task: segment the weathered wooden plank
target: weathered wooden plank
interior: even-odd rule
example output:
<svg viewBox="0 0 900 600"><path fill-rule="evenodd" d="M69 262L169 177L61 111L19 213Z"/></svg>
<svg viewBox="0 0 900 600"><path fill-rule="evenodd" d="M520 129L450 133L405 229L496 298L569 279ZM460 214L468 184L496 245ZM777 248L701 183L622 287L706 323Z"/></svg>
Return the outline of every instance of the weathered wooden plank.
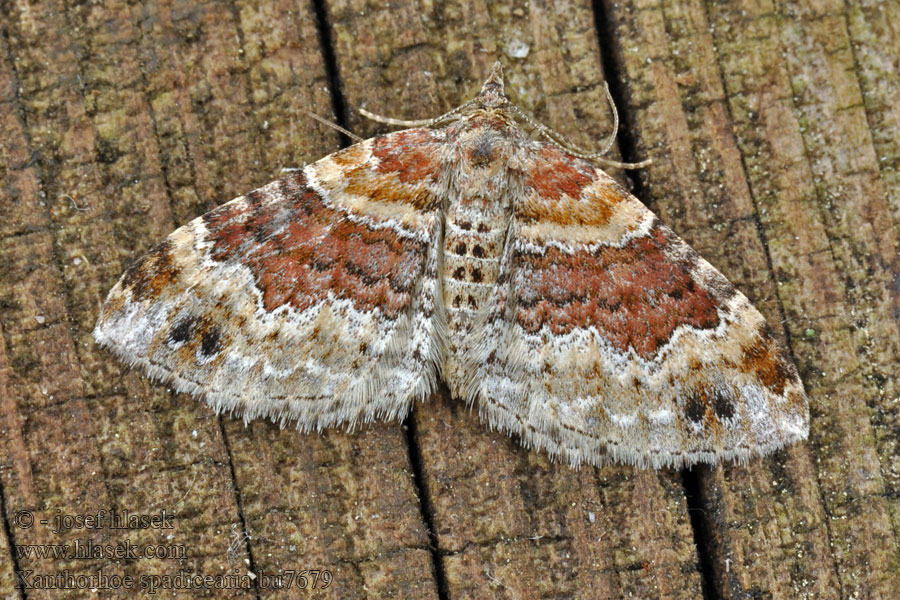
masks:
<svg viewBox="0 0 900 600"><path fill-rule="evenodd" d="M20 470L29 469L26 448L20 434L21 425L13 403L13 397L10 387L8 362L5 342L2 338L2 330L0 330L0 432L9 439L4 445L4 450L0 457L10 464L15 462ZM16 585L18 562L15 556L16 546L11 538L9 527L5 526L0 537L0 584L0 594L7 598L14 598L18 596L18 591Z"/></svg>
<svg viewBox="0 0 900 600"><path fill-rule="evenodd" d="M2 203L14 219L0 245L4 261L2 324L9 351L2 367L11 395L4 394L5 437L0 456L8 519L16 510L31 509L40 518L59 510L76 515L114 508L147 513L163 509L176 513L176 529L132 541L184 544L188 557L184 561L61 561L22 559L18 566L44 575L68 567L77 574L176 575L182 568L201 575L276 574L284 570L329 569L335 578L327 593L344 598L391 592L425 598L434 596L431 565L401 429L372 427L362 436L337 432L307 437L266 422L245 430L238 421L215 419L204 405L151 384L95 347L89 335L101 300L129 261L178 225L215 205L276 177L280 167L297 165L336 150L337 135L302 115L308 108L327 115L331 105L312 6L193 3L118 6L14 5L4 26L10 42L3 64L8 72L6 115L22 132L11 126L9 189ZM66 543L86 536L79 530L59 536L39 527L11 531L14 544ZM287 595L257 579L246 589L225 590L215 595ZM105 531L92 539L99 544L121 541L122 533ZM25 167L32 152L39 167Z"/></svg>
<svg viewBox="0 0 900 600"><path fill-rule="evenodd" d="M628 2L606 5L614 26L617 59L625 75L639 148L664 147L662 160L646 172L646 200L756 302L774 325L780 321L812 397L812 442L746 466L703 470L702 485L715 591L722 597L742 597L746 593L788 597L889 597L898 582L896 504L882 474L894 472L896 435L885 425L896 412L892 376L900 356L891 282L897 272L897 220L890 217L890 168L883 180L870 135L847 26L850 17L844 4L805 7L805 3ZM731 252L735 230L748 228L739 253ZM858 8L852 10L858 30L865 30ZM878 93L896 89L885 80ZM681 185L672 170L688 178Z"/></svg>
<svg viewBox="0 0 900 600"><path fill-rule="evenodd" d="M4 238L3 326L8 348L9 396L3 451L3 482L8 524L17 510L32 510L37 522L32 528L10 527L15 544L71 544L77 539L98 544L135 543L175 543L186 538L189 556L179 565L200 572L218 572L228 545L227 536L216 535L216 528L239 524L227 463L202 461L188 437L194 427L215 455L225 455L215 421L202 422L199 413L160 400L160 391L143 389L135 376L101 379L117 368L91 369L99 363L88 337L101 291L121 267L103 269L121 255L111 220L97 218L109 213L120 216L115 224L143 239L165 233L167 204L154 141L152 119L142 97L136 45L139 36L127 8L102 8L102 27L92 20L96 15L51 2L37 6L13 5L3 27L9 41L3 63L15 67L16 109L28 154L35 154L35 186L28 195L4 198L4 204L34 207L16 228L24 235ZM115 507L147 513L168 509L179 514L171 530L146 530L126 537L109 529L94 531L71 529L57 534L39 522L59 514L88 514ZM100 557L89 560L21 558L17 566L38 576L66 572L76 575L133 575L158 572L163 564L156 561L113 561ZM31 590L28 597L58 597L54 590ZM181 445L166 435L183 424ZM140 203L129 211L122 200Z"/></svg>
<svg viewBox="0 0 900 600"><path fill-rule="evenodd" d="M95 347L89 335L100 300L130 260L181 222L338 147L336 134L303 116L304 108L328 116L332 102L312 4L237 0L116 6L64 2L4 4L0 28L0 267L0 481L6 525L0 544L0 594L16 596L11 545L69 543L86 532L15 527L14 514L26 508L40 518L112 508L176 513L174 531L133 532L132 542L183 544L189 556L179 561L139 561L18 559L17 566L40 573L139 575L330 569L336 581L321 597L701 597L701 575L680 474L619 468L568 470L486 428L457 400L434 398L417 408L408 435L399 424L375 425L353 434L301 435L268 423L215 418L201 402L165 392ZM893 2L807 3L665 1L600 3L600 31L588 2L393 4L335 1L324 4L344 101L407 119L438 114L472 96L493 59L505 61L509 94L525 109L585 146L602 139L608 128L599 47L610 48L634 158L655 157L655 166L639 173L638 193L661 217L748 293L788 342L813 398L812 442L747 465L698 470L710 597L890 597L900 580L897 368L899 289L900 40L892 33L900 8ZM258 579L249 588L214 595L292 596ZM348 124L365 136L378 129L351 111ZM115 543L127 536L107 530L91 536L96 543ZM27 597L58 597L54 592L30 590Z"/></svg>
<svg viewBox="0 0 900 600"><path fill-rule="evenodd" d="M640 597L698 598L701 588L687 506L677 473L638 471L623 467L575 471L549 462L543 454L525 450L501 434L488 431L460 401L436 397L415 408L415 444L422 466L425 497L449 597L546 597L611 598L629 595ZM596 146L608 132L610 117L602 86L603 74L593 13L589 2L531 2L527 6L508 3L409 3L387 7L375 2L336 1L327 3L343 91L349 105L400 118L422 118L438 115L475 95L491 63L500 55L506 63L507 90L522 108L582 145ZM367 136L379 128L352 114L349 120L356 132Z"/></svg>

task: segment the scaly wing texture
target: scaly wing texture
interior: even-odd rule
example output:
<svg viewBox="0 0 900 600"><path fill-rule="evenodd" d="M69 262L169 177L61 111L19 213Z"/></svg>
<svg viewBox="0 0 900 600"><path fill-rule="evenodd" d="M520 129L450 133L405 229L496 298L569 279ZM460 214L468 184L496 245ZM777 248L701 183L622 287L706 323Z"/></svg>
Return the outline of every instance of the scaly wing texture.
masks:
<svg viewBox="0 0 900 600"><path fill-rule="evenodd" d="M481 415L494 427L520 435L525 444L540 447L572 464L620 462L655 467L713 463L723 459L745 460L805 438L808 432L808 402L794 366L768 328L761 314L718 272L605 173L548 145L539 144L526 167L525 200L515 205L498 283L480 319L480 350L470 358L469 398L478 402Z"/></svg>
<svg viewBox="0 0 900 600"><path fill-rule="evenodd" d="M406 415L414 399L426 397L435 386L443 354L443 313L437 301L441 221L436 194L442 131L407 130L369 140L329 156L292 175L229 202L183 226L130 267L108 295L94 332L95 338L125 360L182 391L203 396L214 409L241 413L246 420L263 415L286 422L294 420L304 430Z"/></svg>

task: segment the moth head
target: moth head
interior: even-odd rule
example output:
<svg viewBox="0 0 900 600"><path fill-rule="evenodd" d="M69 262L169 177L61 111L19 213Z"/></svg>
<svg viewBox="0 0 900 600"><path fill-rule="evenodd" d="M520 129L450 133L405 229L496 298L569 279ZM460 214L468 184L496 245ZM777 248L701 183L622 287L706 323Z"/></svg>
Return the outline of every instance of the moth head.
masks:
<svg viewBox="0 0 900 600"><path fill-rule="evenodd" d="M480 108L500 108L510 104L504 93L503 71L501 62L496 60L491 69L490 74L477 95L474 100L474 105Z"/></svg>

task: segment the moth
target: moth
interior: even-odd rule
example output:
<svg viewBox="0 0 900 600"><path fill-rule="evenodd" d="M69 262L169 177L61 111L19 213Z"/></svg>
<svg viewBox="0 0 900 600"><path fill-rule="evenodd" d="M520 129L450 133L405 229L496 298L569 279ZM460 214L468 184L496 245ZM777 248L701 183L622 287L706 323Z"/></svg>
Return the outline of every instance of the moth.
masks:
<svg viewBox="0 0 900 600"><path fill-rule="evenodd" d="M251 418L265 417L309 431L406 416L415 402L429 397L443 379L453 395L475 405L483 422L572 465L617 462L646 467L680 467L763 455L808 437L808 402L796 369L758 311L724 277L587 157L560 144L553 132L525 117L506 97L499 61L476 97L448 114L419 126L361 141L202 215L176 231L128 268L104 301L94 333L96 341L156 379L206 400L213 409ZM518 123L527 120L549 139L535 141Z"/></svg>

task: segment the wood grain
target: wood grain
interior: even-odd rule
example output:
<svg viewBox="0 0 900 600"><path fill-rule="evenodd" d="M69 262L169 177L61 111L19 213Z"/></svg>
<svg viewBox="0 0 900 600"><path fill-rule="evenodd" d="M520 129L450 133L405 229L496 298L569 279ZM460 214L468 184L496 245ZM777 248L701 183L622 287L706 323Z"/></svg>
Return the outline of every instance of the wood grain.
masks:
<svg viewBox="0 0 900 600"><path fill-rule="evenodd" d="M896 378L900 357L900 6L895 2L642 1L368 2L361 0L96 3L8 1L0 7L0 350L0 596L52 598L93 594L23 589L14 571L128 576L254 574L243 589L193 591L216 597L453 598L891 598L900 584L900 392ZM601 83L610 81L624 121L617 156L654 159L654 166L634 174L635 193L752 299L787 344L812 398L811 440L762 460L683 473L615 467L574 471L485 428L465 404L442 394L419 405L408 421L307 436L266 422L243 423L151 383L95 346L90 335L101 300L129 262L184 221L340 147L338 134L305 116L307 110L338 121L363 137L386 129L359 116L356 107L408 120L437 115L472 97L495 59L505 62L508 94L524 110L584 147L599 146L612 122ZM53 530L39 523L23 529L16 515L30 510L37 520L104 509L174 513L173 530ZM171 560L50 559L24 555L29 544L65 544L90 537L96 543L168 544L185 547L185 557ZM330 569L334 583L313 593L277 588L261 576L291 570ZM124 591L107 589L99 597L120 597Z"/></svg>

